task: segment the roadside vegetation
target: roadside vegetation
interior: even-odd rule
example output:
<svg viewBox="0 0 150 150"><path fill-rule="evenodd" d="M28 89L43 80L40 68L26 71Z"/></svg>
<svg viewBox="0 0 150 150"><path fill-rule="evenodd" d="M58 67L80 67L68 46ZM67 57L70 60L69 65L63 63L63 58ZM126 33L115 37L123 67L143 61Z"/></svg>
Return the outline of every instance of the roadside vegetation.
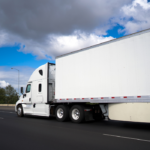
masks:
<svg viewBox="0 0 150 150"><path fill-rule="evenodd" d="M18 94L14 88L10 85L9 85L4 88L0 87L0 104L15 104L18 99Z"/></svg>

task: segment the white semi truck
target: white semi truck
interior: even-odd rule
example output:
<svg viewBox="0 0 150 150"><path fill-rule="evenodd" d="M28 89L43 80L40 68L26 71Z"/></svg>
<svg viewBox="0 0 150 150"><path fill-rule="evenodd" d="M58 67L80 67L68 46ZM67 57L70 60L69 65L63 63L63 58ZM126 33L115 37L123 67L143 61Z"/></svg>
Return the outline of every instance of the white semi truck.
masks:
<svg viewBox="0 0 150 150"><path fill-rule="evenodd" d="M15 110L20 117L24 115L48 116L55 116L58 121L65 121L69 118L74 122L78 123L83 121L97 119L103 119L107 117L112 120L130 121L137 122L145 122L150 123L150 29L140 32L102 43L76 51L60 56L56 58L56 64L47 63L41 66L34 71L28 82L24 94L22 87L21 90L22 95L16 104Z"/></svg>

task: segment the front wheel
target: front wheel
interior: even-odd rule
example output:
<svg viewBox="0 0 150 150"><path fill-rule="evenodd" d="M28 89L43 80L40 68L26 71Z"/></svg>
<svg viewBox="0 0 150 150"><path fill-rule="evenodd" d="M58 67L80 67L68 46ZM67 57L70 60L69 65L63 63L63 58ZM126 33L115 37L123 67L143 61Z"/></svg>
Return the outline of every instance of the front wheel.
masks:
<svg viewBox="0 0 150 150"><path fill-rule="evenodd" d="M81 105L82 106L78 105L76 105L72 106L72 108L70 110L70 120L71 118L72 122L79 123L83 122L85 119L84 111L84 107Z"/></svg>
<svg viewBox="0 0 150 150"><path fill-rule="evenodd" d="M20 117L24 116L23 115L23 109L21 105L20 104L17 108L17 115Z"/></svg>

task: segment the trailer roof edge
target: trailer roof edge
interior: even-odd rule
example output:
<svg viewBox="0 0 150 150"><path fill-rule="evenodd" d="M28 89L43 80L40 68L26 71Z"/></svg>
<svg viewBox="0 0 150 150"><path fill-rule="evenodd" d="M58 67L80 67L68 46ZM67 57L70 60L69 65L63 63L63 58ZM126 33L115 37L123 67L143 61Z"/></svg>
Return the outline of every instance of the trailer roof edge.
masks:
<svg viewBox="0 0 150 150"><path fill-rule="evenodd" d="M134 36L148 32L150 32L150 28L140 31L138 31L138 32L127 35L119 38L117 38L104 42L94 45L87 47L77 50L64 54L56 57L56 59L62 57L72 54L77 53L82 51L87 50L90 48L91 48L104 45L109 43L116 42L120 40L122 40L126 38L130 38L130 37Z"/></svg>

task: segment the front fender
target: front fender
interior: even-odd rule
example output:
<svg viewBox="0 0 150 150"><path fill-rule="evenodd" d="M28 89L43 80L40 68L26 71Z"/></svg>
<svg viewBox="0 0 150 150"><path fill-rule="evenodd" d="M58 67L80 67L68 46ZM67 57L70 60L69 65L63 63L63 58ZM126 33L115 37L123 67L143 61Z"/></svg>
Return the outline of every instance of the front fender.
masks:
<svg viewBox="0 0 150 150"><path fill-rule="evenodd" d="M20 100L19 99L16 103L15 108L15 112L17 112L17 106L20 104L22 104L22 101Z"/></svg>

